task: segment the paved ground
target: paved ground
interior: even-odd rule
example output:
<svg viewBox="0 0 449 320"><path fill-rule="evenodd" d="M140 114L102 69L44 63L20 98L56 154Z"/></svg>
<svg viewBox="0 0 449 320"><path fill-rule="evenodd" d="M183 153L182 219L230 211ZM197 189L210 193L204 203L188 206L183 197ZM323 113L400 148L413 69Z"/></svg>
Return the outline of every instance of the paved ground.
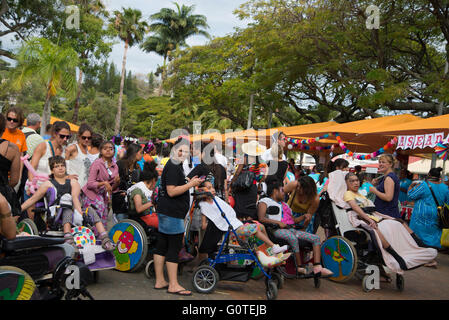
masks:
<svg viewBox="0 0 449 320"><path fill-rule="evenodd" d="M320 288L314 288L313 279L301 280L285 280L284 288L279 291L278 300L348 300L359 299L382 300L406 300L449 299L449 276L449 254L439 254L437 258L438 264L438 269L424 267L404 273L405 287L403 293L397 290L394 283L381 283L381 289L366 293L362 290L361 281L353 279L345 283L338 283L322 279ZM266 300L264 280L251 280L245 283L227 282L220 282L213 294L200 294L195 292L191 297L181 297L167 294L164 290L153 290L154 281L147 278L143 271L135 273L125 273L113 270L100 271L100 277L98 283L91 285L89 290L95 299L104 300L165 300L169 299L180 300ZM184 271L179 282L188 289L192 289L191 280L192 274Z"/></svg>

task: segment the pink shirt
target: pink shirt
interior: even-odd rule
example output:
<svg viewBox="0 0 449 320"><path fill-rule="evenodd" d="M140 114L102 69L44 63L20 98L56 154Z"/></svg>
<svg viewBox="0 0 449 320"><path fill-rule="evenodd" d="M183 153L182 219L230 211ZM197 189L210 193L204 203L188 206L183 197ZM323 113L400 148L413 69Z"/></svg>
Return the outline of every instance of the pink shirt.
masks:
<svg viewBox="0 0 449 320"><path fill-rule="evenodd" d="M281 222L288 225L292 225L295 224L290 207L284 202L282 202L283 217L282 218Z"/></svg>
<svg viewBox="0 0 449 320"><path fill-rule="evenodd" d="M112 175L109 174L108 169L104 160L98 157L92 164L90 168L89 173L88 179L86 185L82 189L83 192L89 199L94 200L97 194L104 190L104 186L98 187L98 184L101 182L108 181L111 186L114 184L114 180L117 175L118 177L118 166L113 160L109 168ZM116 191L118 189L118 185L117 187L112 191Z"/></svg>

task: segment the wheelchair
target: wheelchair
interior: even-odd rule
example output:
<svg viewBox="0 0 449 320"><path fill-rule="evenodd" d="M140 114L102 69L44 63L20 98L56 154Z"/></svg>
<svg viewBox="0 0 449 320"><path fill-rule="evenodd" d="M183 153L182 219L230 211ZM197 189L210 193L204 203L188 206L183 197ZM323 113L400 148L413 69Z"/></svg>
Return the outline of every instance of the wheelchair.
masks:
<svg viewBox="0 0 449 320"><path fill-rule="evenodd" d="M88 291L87 286L93 282L93 275L87 266L80 261L77 261L68 256L64 248L60 246L65 242L62 238L54 238L34 236L24 236L11 240L0 237L0 300L57 300L64 299L68 300L86 298L92 300L94 299ZM79 287L73 286L68 289L67 283L69 272L75 266L79 272Z"/></svg>
<svg viewBox="0 0 449 320"><path fill-rule="evenodd" d="M338 207L329 197L328 193L324 192L320 201L320 206L316 214L316 224L320 224L325 231L327 239L322 245L321 250L322 261L324 267L332 271L336 276L329 278L333 281L342 283L354 278L362 281L362 287L365 292L372 291L372 286L368 285L370 281L371 266L376 266L380 272L380 276L384 277L388 283L392 281L391 277L386 272L384 266L386 266L376 240L370 240L375 239L375 235L362 228L357 228L353 227L349 220L345 209ZM404 277L400 274L396 274L396 287L401 293L404 289Z"/></svg>
<svg viewBox="0 0 449 320"><path fill-rule="evenodd" d="M321 284L321 278L316 276L312 272L304 274L298 272L298 267L308 267L309 264L313 264L313 248L311 243L303 240L299 240L300 254L301 261L297 261L295 254L290 250L287 252L292 252L292 254L285 264L276 267L276 271L285 279L309 279L313 278L314 282L314 287L319 288ZM264 224L265 227L270 240L282 246L286 245L290 247L289 243L284 240L276 238L273 233L279 226L272 224ZM268 206L267 209L267 214L272 215L277 215L279 212L279 208L275 206ZM314 233L317 231L314 229Z"/></svg>
<svg viewBox="0 0 449 320"><path fill-rule="evenodd" d="M20 219L17 226L19 231L23 231L31 235L38 235L42 237L50 237L63 238L64 234L63 229L63 207L72 207L72 200L71 196L67 194L60 197L56 197L56 190L53 188L49 188L44 198L40 201L36 203L34 211L35 215L34 220L28 218ZM97 282L99 276L98 271L115 268L116 262L113 255L109 252L101 248L101 241L95 238L96 230L93 222L86 211L76 223L78 225L72 228L72 232L76 246L80 249L80 253L76 255L76 260L83 261L87 264L89 269L94 272L94 278ZM89 244L95 249L93 255L88 259L82 252L84 247ZM92 209L97 209L92 206Z"/></svg>
<svg viewBox="0 0 449 320"><path fill-rule="evenodd" d="M194 288L197 292L206 294L214 291L217 285L220 280L226 281L247 282L251 277L255 268L260 269L263 276L265 276L266 296L268 300L275 300L278 294L278 290L282 288L283 280L280 274L276 273L276 266L265 268L262 266L256 254L257 241L244 241L238 236L222 210L216 200L213 201L220 211L222 216L228 224L228 229L219 245L218 251L213 258L208 258L200 262L199 266L194 270L191 281ZM211 195L210 193L204 192L196 192L193 196ZM232 235L235 240L230 240ZM239 263L243 260L243 264Z"/></svg>

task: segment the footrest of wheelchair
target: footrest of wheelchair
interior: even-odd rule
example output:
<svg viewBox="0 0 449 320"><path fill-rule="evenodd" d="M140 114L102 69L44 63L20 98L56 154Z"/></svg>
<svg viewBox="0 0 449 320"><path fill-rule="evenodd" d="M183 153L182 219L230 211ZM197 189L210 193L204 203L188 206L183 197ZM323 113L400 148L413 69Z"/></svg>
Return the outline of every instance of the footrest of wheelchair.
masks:
<svg viewBox="0 0 449 320"><path fill-rule="evenodd" d="M26 236L24 237L18 237L12 240L5 240L1 242L2 251L14 251L34 248L45 247L53 245L64 244L64 238L54 238L34 236Z"/></svg>

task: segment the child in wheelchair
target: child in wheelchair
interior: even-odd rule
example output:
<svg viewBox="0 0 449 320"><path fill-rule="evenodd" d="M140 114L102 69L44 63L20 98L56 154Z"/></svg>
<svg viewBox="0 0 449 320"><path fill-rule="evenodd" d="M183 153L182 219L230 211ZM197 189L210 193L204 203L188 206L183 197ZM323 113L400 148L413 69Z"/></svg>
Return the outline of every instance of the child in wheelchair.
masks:
<svg viewBox="0 0 449 320"><path fill-rule="evenodd" d="M295 229L295 224L290 207L283 201L285 197L283 189L283 183L275 177L269 177L266 181L268 197L261 199L258 206L258 215L260 223L270 224L276 226L272 232L274 237L287 242L290 246L295 255L297 262L301 261L300 252L299 240L303 240L312 244L313 250L313 274L317 276L328 277L332 275L332 271L322 267L321 262L321 241L319 236L314 234ZM276 214L271 215L268 208L275 207L279 208ZM298 273L306 274L306 269L298 266Z"/></svg>
<svg viewBox="0 0 449 320"><path fill-rule="evenodd" d="M213 253L225 232L229 229L229 225L221 215L219 208L214 203L213 196L223 210L226 217L240 238L246 239L253 235L264 242L267 248L266 250L257 250L257 255L260 261L263 266L270 266L281 263L289 258L290 254L282 254L287 250L287 246L280 246L274 243L269 239L265 229L260 223L244 222L237 219L234 209L224 201L215 195L215 190L211 182L207 180L200 185L198 191L209 193L195 199L200 202L200 206L202 215L202 228L205 232L202 242L199 248L199 262L207 258L209 254Z"/></svg>
<svg viewBox="0 0 449 320"><path fill-rule="evenodd" d="M154 161L150 162L145 162L143 171L141 172L140 177L141 181L135 184L127 190L128 204L129 202L128 216L134 219L137 218L144 222L148 226L153 227L157 229L158 225L158 219L153 202L152 203L153 194L158 178L158 173L156 170L157 163Z"/></svg>
<svg viewBox="0 0 449 320"><path fill-rule="evenodd" d="M89 220L99 233L99 239L101 240L103 249L110 251L114 250L114 244L110 239L100 218L95 211L90 207L86 208L82 210L79 198L81 189L77 179L68 179L66 171L66 161L60 156L49 157L49 165L51 172L50 180L43 183L31 198L24 202L21 207L22 212L26 210L44 197L50 188L55 188L57 196L55 204L60 206L62 211L62 224L65 242L75 247L73 235L71 233L72 226L77 225L81 225L84 219Z"/></svg>

